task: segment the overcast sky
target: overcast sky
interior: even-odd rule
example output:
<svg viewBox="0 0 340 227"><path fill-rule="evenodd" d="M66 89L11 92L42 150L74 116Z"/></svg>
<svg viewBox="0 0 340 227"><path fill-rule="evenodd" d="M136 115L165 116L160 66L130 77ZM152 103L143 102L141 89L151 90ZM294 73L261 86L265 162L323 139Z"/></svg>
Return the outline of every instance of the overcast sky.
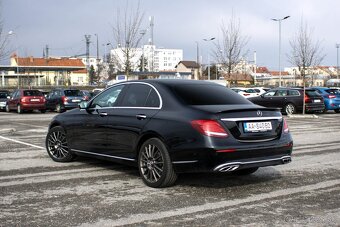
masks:
<svg viewBox="0 0 340 227"><path fill-rule="evenodd" d="M232 13L240 19L242 34L251 38L246 48L249 50L248 59L252 61L254 50L257 54L257 62L259 66L266 66L270 69L278 70L278 22L274 22L270 18L282 18L289 14L290 18L282 22L282 66L290 66L286 56L290 51L289 41L293 38L299 27L302 18L313 30L313 39L321 41L323 52L326 56L321 65L336 65L336 51L335 44L340 42L340 0L284 0L278 1L270 0L145 0L140 0L141 10L145 12L144 24L147 28L149 16L154 16L154 42L157 47L184 49L184 60L196 60L196 41L199 42L203 62L207 62L207 55L212 52L213 44L205 42L202 39L212 37L221 38L220 27L222 20L228 21ZM96 45L94 33L99 35L100 56L104 53L103 43L113 42L112 26L117 8L125 9L127 0L2 0L1 7L1 13L5 31L13 30L15 34L11 36L11 45L15 50L18 46L20 56L27 56L42 57L44 45L48 44L50 48L50 56L57 56L74 55L85 53L85 34L91 34L91 55L96 55ZM129 0L129 5L136 5L138 0ZM143 41L147 43L147 38Z"/></svg>

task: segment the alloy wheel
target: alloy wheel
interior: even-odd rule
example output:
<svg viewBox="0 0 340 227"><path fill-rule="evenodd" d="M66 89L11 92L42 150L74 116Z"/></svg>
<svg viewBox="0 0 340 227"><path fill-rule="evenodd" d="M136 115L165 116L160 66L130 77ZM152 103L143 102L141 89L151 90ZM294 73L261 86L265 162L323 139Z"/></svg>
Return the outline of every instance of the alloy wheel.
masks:
<svg viewBox="0 0 340 227"><path fill-rule="evenodd" d="M68 148L66 137L66 136L63 132L59 131L54 131L50 133L48 138L47 141L47 148L50 155L56 159L60 159L61 160L67 157L69 153Z"/></svg>
<svg viewBox="0 0 340 227"><path fill-rule="evenodd" d="M293 114L294 112L295 114L295 109L294 105L290 104L287 104L285 108L285 112L289 115Z"/></svg>
<svg viewBox="0 0 340 227"><path fill-rule="evenodd" d="M157 182L162 177L164 170L164 162L162 154L159 148L153 144L149 144L143 147L145 148L141 151L140 165L140 169L144 179L151 183Z"/></svg>

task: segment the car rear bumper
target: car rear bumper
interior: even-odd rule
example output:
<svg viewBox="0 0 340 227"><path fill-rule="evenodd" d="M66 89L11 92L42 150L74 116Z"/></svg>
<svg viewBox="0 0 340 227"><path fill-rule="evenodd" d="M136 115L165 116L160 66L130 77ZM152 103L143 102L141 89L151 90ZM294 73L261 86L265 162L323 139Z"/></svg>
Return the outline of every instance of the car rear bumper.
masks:
<svg viewBox="0 0 340 227"><path fill-rule="evenodd" d="M39 110L46 109L46 105L44 104L32 104L22 103L21 105L21 109L24 110Z"/></svg>
<svg viewBox="0 0 340 227"><path fill-rule="evenodd" d="M63 105L64 109L71 109L78 108L78 104L80 103L76 102L74 103L64 103L64 107Z"/></svg>
<svg viewBox="0 0 340 227"><path fill-rule="evenodd" d="M305 109L307 110L305 111L312 112L319 112L324 111L325 107L326 106L322 103L306 103Z"/></svg>
<svg viewBox="0 0 340 227"><path fill-rule="evenodd" d="M290 162L293 146L293 142L291 141L282 143L274 142L273 141L266 145L255 145L251 147L235 149L226 150L206 149L202 149L198 151L192 151L191 157L188 152L184 152L188 154L179 156L173 155L173 164L176 172L224 172L238 170L248 168L269 166L285 164Z"/></svg>

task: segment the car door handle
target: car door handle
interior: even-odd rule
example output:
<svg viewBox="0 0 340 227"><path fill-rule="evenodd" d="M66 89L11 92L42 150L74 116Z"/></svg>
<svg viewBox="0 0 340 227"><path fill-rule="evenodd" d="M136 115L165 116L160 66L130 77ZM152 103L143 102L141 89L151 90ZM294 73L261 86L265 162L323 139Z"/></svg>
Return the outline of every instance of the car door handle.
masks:
<svg viewBox="0 0 340 227"><path fill-rule="evenodd" d="M142 120L146 119L146 115L142 114L137 114L136 117L138 120Z"/></svg>
<svg viewBox="0 0 340 227"><path fill-rule="evenodd" d="M98 114L102 117L104 117L108 115L106 112L102 112Z"/></svg>

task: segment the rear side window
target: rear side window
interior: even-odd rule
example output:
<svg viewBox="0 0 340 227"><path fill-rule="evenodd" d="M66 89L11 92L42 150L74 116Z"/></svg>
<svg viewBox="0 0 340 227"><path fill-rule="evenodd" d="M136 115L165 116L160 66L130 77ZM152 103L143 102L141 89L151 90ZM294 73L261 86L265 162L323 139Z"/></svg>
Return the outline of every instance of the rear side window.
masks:
<svg viewBox="0 0 340 227"><path fill-rule="evenodd" d="M220 85L208 84L209 85L194 84L196 85L189 84L191 85L180 85L172 86L171 89L175 96L184 103L188 105L221 105L244 104L249 104L252 103L241 96L230 89Z"/></svg>
<svg viewBox="0 0 340 227"><path fill-rule="evenodd" d="M127 107L159 107L160 103L159 97L152 87L149 86L144 84L131 84L125 94L121 104L120 106Z"/></svg>
<svg viewBox="0 0 340 227"><path fill-rule="evenodd" d="M288 92L290 96L299 96L300 95L299 91L295 90L289 90L289 92Z"/></svg>
<svg viewBox="0 0 340 227"><path fill-rule="evenodd" d="M66 96L82 96L82 94L80 90L64 90L65 97Z"/></svg>
<svg viewBox="0 0 340 227"><path fill-rule="evenodd" d="M24 90L23 92L23 96L44 96L41 94L43 93L37 90Z"/></svg>

